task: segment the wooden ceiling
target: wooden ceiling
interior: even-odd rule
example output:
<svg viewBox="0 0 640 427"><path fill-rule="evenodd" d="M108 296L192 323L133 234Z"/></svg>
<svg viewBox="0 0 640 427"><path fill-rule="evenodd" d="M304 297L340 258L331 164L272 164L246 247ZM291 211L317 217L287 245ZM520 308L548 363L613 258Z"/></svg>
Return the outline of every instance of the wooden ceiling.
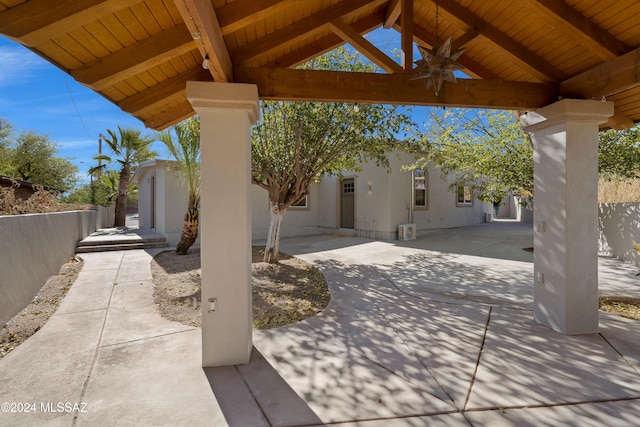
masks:
<svg viewBox="0 0 640 427"><path fill-rule="evenodd" d="M604 99L615 102L616 114L607 125L616 128L629 127L640 120L640 1L631 0L438 0L438 39L452 37L454 49L466 48L459 61L470 78L444 84L438 96L420 79L412 79L413 55L412 42L430 48L435 41L436 1L427 0L0 0L0 33L24 45L142 121L148 128L161 129L195 114L185 95L188 80L249 83L257 84L261 99L348 101L421 105L438 105L514 109L534 109L564 98ZM295 67L346 42L352 45L380 67L381 73L372 74L300 70ZM390 58L362 36L379 27L400 33L404 53L400 60ZM205 55L211 60L208 70L201 67Z"/></svg>

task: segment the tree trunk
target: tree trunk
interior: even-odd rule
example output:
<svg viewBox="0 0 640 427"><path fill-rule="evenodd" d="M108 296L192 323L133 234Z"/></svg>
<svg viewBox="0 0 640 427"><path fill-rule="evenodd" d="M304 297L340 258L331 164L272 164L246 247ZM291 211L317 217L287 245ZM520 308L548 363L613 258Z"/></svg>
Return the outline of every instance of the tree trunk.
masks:
<svg viewBox="0 0 640 427"><path fill-rule="evenodd" d="M190 206L185 214L183 227L180 240L177 245L176 252L180 255L185 255L188 253L188 249L193 245L196 240L198 235L199 213L198 209Z"/></svg>
<svg viewBox="0 0 640 427"><path fill-rule="evenodd" d="M115 219L115 227L124 227L126 224L126 214L128 195L128 190L130 178L130 173L128 169L123 168L120 172L120 177L118 193L118 198L116 206Z"/></svg>
<svg viewBox="0 0 640 427"><path fill-rule="evenodd" d="M279 245L281 224L285 211L280 209L277 203L271 202L270 217L271 218L266 247L263 261L267 263L277 263L279 259Z"/></svg>

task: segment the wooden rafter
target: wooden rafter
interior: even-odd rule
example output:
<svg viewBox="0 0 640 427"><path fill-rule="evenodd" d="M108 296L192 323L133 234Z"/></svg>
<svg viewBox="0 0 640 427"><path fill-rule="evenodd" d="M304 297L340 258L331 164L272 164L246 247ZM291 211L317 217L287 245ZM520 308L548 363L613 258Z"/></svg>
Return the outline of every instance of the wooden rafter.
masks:
<svg viewBox="0 0 640 427"><path fill-rule="evenodd" d="M452 41L452 53L463 47L468 43L474 40L480 36L480 34L476 30L469 28L463 35Z"/></svg>
<svg viewBox="0 0 640 427"><path fill-rule="evenodd" d="M295 101L311 101L380 103L410 105L441 105L501 109L530 109L542 107L557 100L557 85L553 84L463 79L455 83L444 83L439 96L426 89L424 81L411 79L409 74L402 73L390 74L343 72L265 68L235 67L234 72L235 82L257 84L261 99L275 99Z"/></svg>
<svg viewBox="0 0 640 427"><path fill-rule="evenodd" d="M183 102L167 111L155 115L151 118L144 121L146 127L156 130L162 130L168 127L194 115L194 111L190 103L185 99Z"/></svg>
<svg viewBox="0 0 640 427"><path fill-rule="evenodd" d="M0 13L0 33L19 40L23 44L29 46L35 46L67 32L71 28L79 27L89 22L97 20L102 16L135 5L143 0L82 0L66 1L30 0L4 11Z"/></svg>
<svg viewBox="0 0 640 427"><path fill-rule="evenodd" d="M188 70L121 101L116 104L123 110L137 116L142 114L149 110L161 107L165 103L169 100L176 99L184 96L186 92L186 81L207 81L211 80L211 76L209 72L201 68L196 68Z"/></svg>
<svg viewBox="0 0 640 427"><path fill-rule="evenodd" d="M276 31L264 37L260 38L237 49L231 53L234 64L243 65L268 55L284 46L294 44L305 38L317 33L323 31L325 26L336 19L344 17L366 7L370 7L373 5L384 3L385 0L343 0L316 13L298 21L293 24Z"/></svg>
<svg viewBox="0 0 640 427"><path fill-rule="evenodd" d="M402 67L396 62L363 37L358 31L339 18L331 22L329 25L333 32L343 39L344 41L349 43L361 53L388 73L399 72L403 71Z"/></svg>
<svg viewBox="0 0 640 427"><path fill-rule="evenodd" d="M195 49L196 45L184 25L179 25L117 51L109 56L101 58L78 69L70 70L70 74L78 81L98 90L139 73L153 66L158 65L170 59Z"/></svg>
<svg viewBox="0 0 640 427"><path fill-rule="evenodd" d="M405 71L411 71L413 67L413 0L401 0L401 39L402 61L402 66Z"/></svg>
<svg viewBox="0 0 640 427"><path fill-rule="evenodd" d="M547 21L556 28L556 31L565 34L592 51L604 60L611 60L627 52L629 49L625 44L621 42L563 1L553 0L522 0L530 6L535 12L539 14Z"/></svg>
<svg viewBox="0 0 640 427"><path fill-rule="evenodd" d="M209 70L215 81L224 82L232 81L233 74L231 59L224 40L222 32L219 25L215 11L210 0L177 0L175 3L184 21L192 35L198 35L200 43L197 44L203 58L209 57Z"/></svg>
<svg viewBox="0 0 640 427"><path fill-rule="evenodd" d="M304 63L343 44L344 40L336 34L332 33L306 46L280 58L275 62L266 66L270 67L288 68L297 66ZM380 26L382 16L382 12L377 12L351 24L351 26L360 34L364 34Z"/></svg>
<svg viewBox="0 0 640 427"><path fill-rule="evenodd" d="M216 13L223 36L229 34L274 14L286 8L287 4L286 0L237 0L227 4L216 9Z"/></svg>
<svg viewBox="0 0 640 427"><path fill-rule="evenodd" d="M401 0L391 0L387 6L385 12L385 16L383 24L383 28L388 29L392 28L400 16L401 12L401 3L400 5Z"/></svg>
<svg viewBox="0 0 640 427"><path fill-rule="evenodd" d="M554 82L561 81L563 76L551 65L536 55L532 52L475 15L471 12L453 0L439 0L440 12L457 25L474 29L484 38L501 50L516 65L541 82Z"/></svg>

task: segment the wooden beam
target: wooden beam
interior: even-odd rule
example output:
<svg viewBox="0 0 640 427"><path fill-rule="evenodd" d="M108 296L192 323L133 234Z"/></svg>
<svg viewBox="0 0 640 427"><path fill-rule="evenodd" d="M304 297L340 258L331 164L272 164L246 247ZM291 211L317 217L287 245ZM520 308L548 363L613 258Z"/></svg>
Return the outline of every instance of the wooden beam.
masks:
<svg viewBox="0 0 640 427"><path fill-rule="evenodd" d="M575 9L563 1L553 0L522 0L527 4L546 21L553 26L561 33L565 34L575 41L581 44L604 60L609 61L629 51L630 48Z"/></svg>
<svg viewBox="0 0 640 427"><path fill-rule="evenodd" d="M452 53L463 47L467 44L481 36L476 30L472 29L468 29L463 35L452 41Z"/></svg>
<svg viewBox="0 0 640 427"><path fill-rule="evenodd" d="M276 59L273 63L268 64L267 67L287 68L298 66L339 46L344 44L344 40L333 33L330 34L303 47L295 50L289 54ZM379 27L383 16L381 12L377 12L364 18L351 24L351 25L359 34L363 34L373 30Z"/></svg>
<svg viewBox="0 0 640 427"><path fill-rule="evenodd" d="M98 91L107 86L144 71L151 67L158 65L172 58L193 50L197 47L185 25L179 25L117 51L110 55L92 62L81 68L70 70L70 74L78 81L89 86Z"/></svg>
<svg viewBox="0 0 640 427"><path fill-rule="evenodd" d="M227 82L232 81L233 73L231 59L222 34L211 0L178 0L175 3L191 34L200 34L200 43L197 44L203 58L209 57L209 70L215 81L222 82Z"/></svg>
<svg viewBox="0 0 640 427"><path fill-rule="evenodd" d="M160 131L165 129L170 126L194 115L195 113L190 103L185 98L183 102L167 111L162 112L144 121L145 126L151 129L158 130Z"/></svg>
<svg viewBox="0 0 640 427"><path fill-rule="evenodd" d="M401 39L402 61L402 66L405 71L411 71L413 68L413 0L401 0Z"/></svg>
<svg viewBox="0 0 640 427"><path fill-rule="evenodd" d="M439 7L442 14L449 20L459 26L471 28L475 30L507 56L509 57L510 61L533 77L542 82L558 82L563 80L563 76L550 64L545 61L532 52L475 15L467 9L454 0L439 0Z"/></svg>
<svg viewBox="0 0 640 427"><path fill-rule="evenodd" d="M223 36L232 33L285 9L288 6L286 0L237 0L215 9Z"/></svg>
<svg viewBox="0 0 640 427"><path fill-rule="evenodd" d="M403 73L389 74L345 72L287 69L235 67L234 72L235 82L257 84L260 98L294 101L310 101L380 103L402 105L438 105L500 109L530 109L542 107L557 100L557 85L553 84L462 79L455 83L445 82L438 97L426 87L424 80L411 79L411 75Z"/></svg>
<svg viewBox="0 0 640 427"><path fill-rule="evenodd" d="M136 116L143 114L148 111L162 106L169 100L186 97L186 81L211 81L211 76L208 71L198 67L186 71L166 80L143 91L117 102L117 105L124 111Z"/></svg>
<svg viewBox="0 0 640 427"><path fill-rule="evenodd" d="M625 114L617 108L614 108L614 115L610 117L605 126L616 130L621 130L630 128L634 126L635 122Z"/></svg>
<svg viewBox="0 0 640 427"><path fill-rule="evenodd" d="M401 15L401 0L391 0L387 6L385 12L385 16L383 24L383 28L387 29L391 29Z"/></svg>
<svg viewBox="0 0 640 427"><path fill-rule="evenodd" d="M561 96L571 98L602 99L621 92L630 89L640 86L640 48L639 48L608 62L595 67L578 75L564 81L559 84L559 92Z"/></svg>
<svg viewBox="0 0 640 427"><path fill-rule="evenodd" d="M329 24L330 29L345 41L349 43L361 53L388 73L402 72L403 68L396 62L363 37L357 30L347 24L341 19L336 19Z"/></svg>
<svg viewBox="0 0 640 427"><path fill-rule="evenodd" d="M39 0L30 0L0 12L0 33L14 39L27 46L33 47L83 25L96 20L103 16L134 5L143 0L85 0L63 1Z"/></svg>
<svg viewBox="0 0 640 427"><path fill-rule="evenodd" d="M302 39L323 31L330 22L353 13L365 7L369 7L383 3L386 0L343 0L335 4L279 30L273 32L250 43L246 44L232 52L233 63L237 65L243 65L251 61L264 57L285 46L297 43Z"/></svg>

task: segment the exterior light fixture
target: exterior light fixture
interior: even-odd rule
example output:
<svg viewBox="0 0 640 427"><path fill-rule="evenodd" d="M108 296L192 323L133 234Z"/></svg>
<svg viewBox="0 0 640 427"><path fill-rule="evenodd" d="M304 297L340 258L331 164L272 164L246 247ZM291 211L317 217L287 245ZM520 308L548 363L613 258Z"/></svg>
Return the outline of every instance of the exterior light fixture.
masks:
<svg viewBox="0 0 640 427"><path fill-rule="evenodd" d="M210 64L210 60L208 54L206 54L202 62L202 68L205 69L209 69Z"/></svg>

